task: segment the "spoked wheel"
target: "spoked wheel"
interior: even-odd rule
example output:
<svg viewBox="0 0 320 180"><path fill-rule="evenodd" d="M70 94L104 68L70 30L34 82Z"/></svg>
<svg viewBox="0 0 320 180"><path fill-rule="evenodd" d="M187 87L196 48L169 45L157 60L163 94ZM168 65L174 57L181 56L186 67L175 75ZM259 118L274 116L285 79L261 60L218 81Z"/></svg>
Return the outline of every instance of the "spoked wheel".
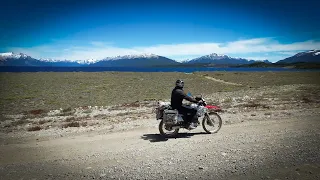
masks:
<svg viewBox="0 0 320 180"><path fill-rule="evenodd" d="M213 133L217 133L221 128L222 124L222 120L220 116L216 113L212 112L213 113L208 114L207 113L203 119L202 124L204 130L209 134Z"/></svg>
<svg viewBox="0 0 320 180"><path fill-rule="evenodd" d="M162 119L159 125L159 130L161 135L165 137L173 137L177 135L179 131L179 127L178 129L174 129L169 127L166 127L165 123L163 121Z"/></svg>

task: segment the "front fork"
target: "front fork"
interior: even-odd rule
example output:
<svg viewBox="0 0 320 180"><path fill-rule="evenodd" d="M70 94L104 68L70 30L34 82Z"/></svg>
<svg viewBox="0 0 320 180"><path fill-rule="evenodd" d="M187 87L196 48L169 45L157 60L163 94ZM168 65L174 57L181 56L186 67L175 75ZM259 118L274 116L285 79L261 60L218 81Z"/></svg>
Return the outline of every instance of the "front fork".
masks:
<svg viewBox="0 0 320 180"><path fill-rule="evenodd" d="M210 125L214 126L214 120L211 119L208 112L207 112L204 117L205 119L207 116L208 120L207 124Z"/></svg>

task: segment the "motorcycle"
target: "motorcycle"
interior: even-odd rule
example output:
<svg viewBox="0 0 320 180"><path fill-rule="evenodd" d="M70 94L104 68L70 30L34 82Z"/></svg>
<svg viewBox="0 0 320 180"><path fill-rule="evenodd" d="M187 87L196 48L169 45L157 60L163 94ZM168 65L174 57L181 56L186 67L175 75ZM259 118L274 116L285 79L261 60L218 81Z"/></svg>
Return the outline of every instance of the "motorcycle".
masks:
<svg viewBox="0 0 320 180"><path fill-rule="evenodd" d="M158 105L156 109L156 120L160 120L159 127L159 131L162 136L167 137L174 137L179 133L179 129L183 128L189 130L189 125L191 124L185 122L185 117L176 110L172 109L169 102L158 102ZM200 125L199 119L202 119L202 126L205 132L209 134L213 133L217 133L221 128L222 124L222 120L218 113L222 109L218 106L211 105L207 105L206 101L202 97L202 95L195 98L195 99L199 100L199 103L193 103L189 106L196 110L198 118L197 125ZM187 94L191 97L190 93Z"/></svg>

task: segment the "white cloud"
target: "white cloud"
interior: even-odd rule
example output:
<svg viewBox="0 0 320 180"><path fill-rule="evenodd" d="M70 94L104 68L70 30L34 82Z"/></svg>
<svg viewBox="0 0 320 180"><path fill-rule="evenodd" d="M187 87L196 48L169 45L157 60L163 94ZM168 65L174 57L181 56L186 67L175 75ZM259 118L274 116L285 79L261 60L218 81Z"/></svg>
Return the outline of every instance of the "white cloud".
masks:
<svg viewBox="0 0 320 180"><path fill-rule="evenodd" d="M297 51L291 51L287 52L278 52L278 54L286 55L290 56L294 55L298 53Z"/></svg>
<svg viewBox="0 0 320 180"><path fill-rule="evenodd" d="M71 45L62 48L54 45L48 46L42 46L27 48L10 48L11 50L28 54L35 57L77 60L82 59L88 59L92 58L97 59L101 59L106 57L131 54L150 53L170 57L184 57L179 59L186 59L190 57L200 56L212 53L224 54L241 56L250 53L258 53L259 59L272 59L286 57L285 55L292 55L299 51L301 51L320 48L320 42L311 40L287 44L281 43L271 38L256 38L223 43L218 43L212 42L200 43L164 44L157 45L146 47L137 47L125 48L117 47L109 43L93 41L89 43L89 46L75 46ZM278 52L278 55L274 54Z"/></svg>
<svg viewBox="0 0 320 180"><path fill-rule="evenodd" d="M104 43L103 42L93 41L89 44L91 44L95 46L104 46Z"/></svg>
<svg viewBox="0 0 320 180"><path fill-rule="evenodd" d="M244 58L250 60L267 60L268 58L269 57L263 56L256 56L252 57L254 56L247 57L249 56L245 56L240 58Z"/></svg>
<svg viewBox="0 0 320 180"><path fill-rule="evenodd" d="M105 42L97 41L94 41L90 42L91 45L101 47L108 45L111 45L113 43L109 42Z"/></svg>

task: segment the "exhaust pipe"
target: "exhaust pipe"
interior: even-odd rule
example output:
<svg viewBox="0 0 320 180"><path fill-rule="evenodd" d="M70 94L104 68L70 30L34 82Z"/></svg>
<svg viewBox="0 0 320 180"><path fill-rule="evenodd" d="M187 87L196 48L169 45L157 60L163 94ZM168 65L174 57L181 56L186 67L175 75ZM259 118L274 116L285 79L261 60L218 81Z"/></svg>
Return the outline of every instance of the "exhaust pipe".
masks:
<svg viewBox="0 0 320 180"><path fill-rule="evenodd" d="M171 128L175 130L180 128L180 126L174 126Z"/></svg>

